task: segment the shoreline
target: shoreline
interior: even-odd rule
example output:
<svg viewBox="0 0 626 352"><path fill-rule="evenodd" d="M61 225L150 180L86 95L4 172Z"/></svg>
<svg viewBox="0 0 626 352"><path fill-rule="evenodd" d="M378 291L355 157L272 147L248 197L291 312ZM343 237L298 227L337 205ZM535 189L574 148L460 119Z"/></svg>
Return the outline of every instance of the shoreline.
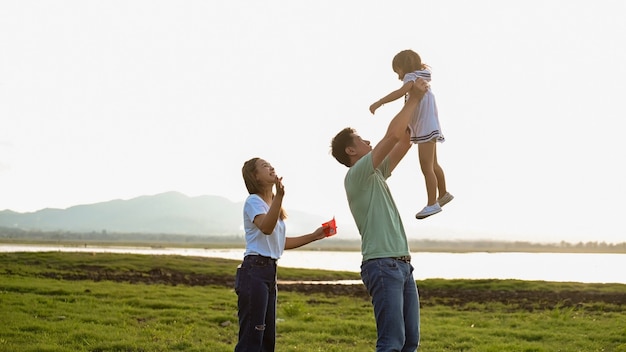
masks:
<svg viewBox="0 0 626 352"><path fill-rule="evenodd" d="M605 254L626 254L626 243L609 246L605 245L595 246L591 244L571 244L563 242L559 244L540 244L528 242L474 241L466 240L452 241L410 240L409 246L413 252L430 253L572 253ZM138 241L122 241L56 240L0 239L0 245L21 245L60 246L70 248L82 248L97 247L122 248L179 249L183 248L194 249L245 249L244 241L226 241L218 240L214 237L207 237L201 242ZM360 240L332 240L332 243L318 242L293 250L296 251L339 251L356 252L360 251Z"/></svg>

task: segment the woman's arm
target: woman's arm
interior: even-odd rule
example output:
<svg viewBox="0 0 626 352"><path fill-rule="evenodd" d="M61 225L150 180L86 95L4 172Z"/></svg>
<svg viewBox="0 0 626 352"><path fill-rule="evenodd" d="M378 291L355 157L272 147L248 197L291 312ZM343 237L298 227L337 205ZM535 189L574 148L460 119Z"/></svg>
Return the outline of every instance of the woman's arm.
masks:
<svg viewBox="0 0 626 352"><path fill-rule="evenodd" d="M277 179L275 184L276 190L276 194L273 198L269 209L266 214L260 214L255 217L253 221L256 226L266 235L271 235L276 225L280 215L281 211L284 194L284 186L282 183L282 177Z"/></svg>
<svg viewBox="0 0 626 352"><path fill-rule="evenodd" d="M322 239L326 237L324 231L324 227L318 227L314 232L309 234L296 237L286 237L285 249L292 249L300 247L310 243L314 241Z"/></svg>
<svg viewBox="0 0 626 352"><path fill-rule="evenodd" d="M275 197L269 210L266 214L260 214L255 217L253 223L266 235L271 235L277 223L279 217L281 206L282 201L277 201L276 197Z"/></svg>

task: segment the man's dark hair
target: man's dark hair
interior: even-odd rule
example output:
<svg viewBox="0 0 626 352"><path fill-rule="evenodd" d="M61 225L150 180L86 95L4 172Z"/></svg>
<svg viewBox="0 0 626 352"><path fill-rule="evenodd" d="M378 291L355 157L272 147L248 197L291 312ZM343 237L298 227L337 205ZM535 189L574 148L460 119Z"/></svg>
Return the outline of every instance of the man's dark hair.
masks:
<svg viewBox="0 0 626 352"><path fill-rule="evenodd" d="M337 134L332 140L331 147L331 151L334 158L340 163L348 167L351 167L349 154L347 154L345 150L347 147L354 146L354 142L353 138L356 131L352 128L346 127Z"/></svg>

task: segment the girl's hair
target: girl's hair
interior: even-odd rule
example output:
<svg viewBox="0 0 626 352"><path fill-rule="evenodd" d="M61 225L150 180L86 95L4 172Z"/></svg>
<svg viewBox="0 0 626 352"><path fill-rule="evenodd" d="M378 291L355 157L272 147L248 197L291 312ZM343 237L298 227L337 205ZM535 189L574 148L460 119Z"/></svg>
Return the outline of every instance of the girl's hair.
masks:
<svg viewBox="0 0 626 352"><path fill-rule="evenodd" d="M421 58L417 53L412 50L408 49L402 51L395 55L392 61L392 68L395 72L397 69L401 69L405 73L413 72L418 70L422 70L428 68L428 65L422 63Z"/></svg>
<svg viewBox="0 0 626 352"><path fill-rule="evenodd" d="M244 181L246 187L249 194L261 194L263 187L257 182L256 175L256 162L261 158L255 157L245 162L242 168L242 174ZM281 206L279 217L282 221L287 218L287 214ZM272 193L272 197L274 196Z"/></svg>

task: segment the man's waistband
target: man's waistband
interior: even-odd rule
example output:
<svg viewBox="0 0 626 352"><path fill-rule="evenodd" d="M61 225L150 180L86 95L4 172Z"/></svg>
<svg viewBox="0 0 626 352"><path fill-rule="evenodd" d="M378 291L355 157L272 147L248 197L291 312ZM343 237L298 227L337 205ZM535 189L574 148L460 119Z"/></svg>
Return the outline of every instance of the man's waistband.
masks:
<svg viewBox="0 0 626 352"><path fill-rule="evenodd" d="M405 256L395 257L393 259L407 263L410 263L411 261L411 256L409 255Z"/></svg>
<svg viewBox="0 0 626 352"><path fill-rule="evenodd" d="M409 255L405 255L407 256L392 257L374 258L364 261L363 263L373 260L384 259L391 259L399 261L406 263L410 263L411 261L411 256Z"/></svg>

